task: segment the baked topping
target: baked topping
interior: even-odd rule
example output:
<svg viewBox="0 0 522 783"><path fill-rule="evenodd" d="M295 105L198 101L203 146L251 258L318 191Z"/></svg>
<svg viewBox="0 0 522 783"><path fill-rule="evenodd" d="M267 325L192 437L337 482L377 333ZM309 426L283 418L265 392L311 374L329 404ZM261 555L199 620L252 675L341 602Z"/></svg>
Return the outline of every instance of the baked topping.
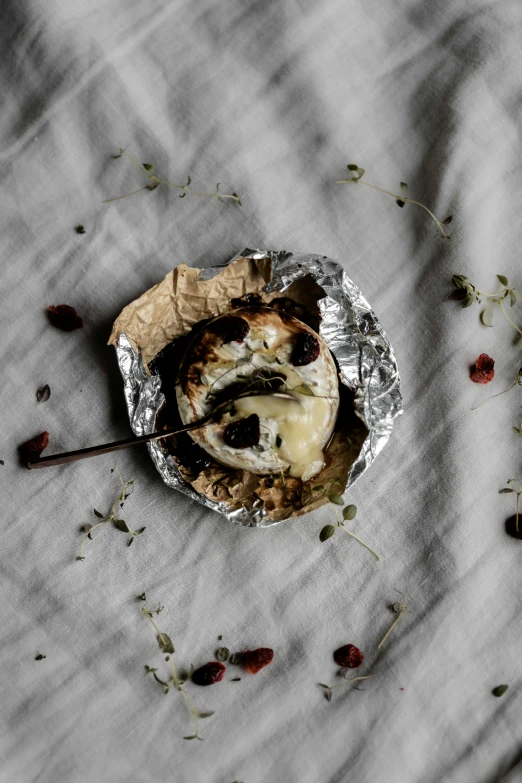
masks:
<svg viewBox="0 0 522 783"><path fill-rule="evenodd" d="M301 332L297 337L291 356L291 363L295 366L304 366L313 362L318 358L320 351L319 341L317 339L314 335L308 332Z"/></svg>
<svg viewBox="0 0 522 783"><path fill-rule="evenodd" d="M221 337L224 344L235 341L240 343L244 341L250 330L248 323L242 318L238 316L227 315L212 322L208 327L209 331Z"/></svg>
<svg viewBox="0 0 522 783"><path fill-rule="evenodd" d="M236 449L242 449L254 446L259 443L260 435L260 423L259 416L255 413L244 418L241 418L226 425L223 435L223 439L226 445Z"/></svg>

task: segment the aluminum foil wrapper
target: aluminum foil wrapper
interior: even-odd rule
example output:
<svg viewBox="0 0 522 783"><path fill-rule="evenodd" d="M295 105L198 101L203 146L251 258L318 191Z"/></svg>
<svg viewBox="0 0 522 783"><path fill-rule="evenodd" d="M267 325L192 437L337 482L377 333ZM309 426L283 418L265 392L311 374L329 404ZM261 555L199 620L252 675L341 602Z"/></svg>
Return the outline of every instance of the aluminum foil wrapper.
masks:
<svg viewBox="0 0 522 783"><path fill-rule="evenodd" d="M397 363L389 341L372 309L357 287L338 263L326 257L313 254L297 255L284 251L270 251L245 249L230 261L240 257L255 259L270 258L272 262L272 280L265 288L266 293L283 292L295 281L310 274L324 290L326 296L318 302L322 318L320 332L338 361L344 383L355 393L355 411L368 428L368 435L357 458L348 475L347 488L353 484L371 464L390 437L395 417L402 412L402 401ZM124 383L125 396L132 430L137 436L154 432L156 415L164 400L159 377L149 376L140 355L136 354L126 336L121 334L116 348L119 365ZM213 501L195 491L181 476L171 456L157 442L147 443L153 462L167 485L184 493L200 503L223 514L232 521L243 526L266 527L280 523L267 517L262 504L254 507L232 510L224 503ZM224 265L204 269L200 278L209 279L217 275Z"/></svg>

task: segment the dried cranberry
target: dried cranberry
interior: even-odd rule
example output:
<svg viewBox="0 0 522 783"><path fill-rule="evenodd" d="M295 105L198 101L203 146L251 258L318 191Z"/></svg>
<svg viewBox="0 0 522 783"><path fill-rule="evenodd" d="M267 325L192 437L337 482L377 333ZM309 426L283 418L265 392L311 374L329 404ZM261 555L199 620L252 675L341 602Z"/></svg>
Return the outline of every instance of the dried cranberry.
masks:
<svg viewBox="0 0 522 783"><path fill-rule="evenodd" d="M363 654L355 645L347 644L336 650L333 655L335 663L343 668L357 668L363 663Z"/></svg>
<svg viewBox="0 0 522 783"><path fill-rule="evenodd" d="M486 384L492 381L494 376L494 360L483 352L478 358L472 367L470 377L473 382L482 384Z"/></svg>
<svg viewBox="0 0 522 783"><path fill-rule="evenodd" d="M217 662L209 662L193 672L192 676L192 680L196 685L207 686L216 683L222 680L226 670L226 668L222 663L215 661Z"/></svg>
<svg viewBox="0 0 522 783"><path fill-rule="evenodd" d="M257 414L253 414L249 416L230 423L225 427L224 434L224 440L227 445L236 449L248 448L258 444L260 439L260 421Z"/></svg>
<svg viewBox="0 0 522 783"><path fill-rule="evenodd" d="M44 449L47 448L49 441L49 433L45 431L27 441L21 446L21 451L24 461L33 461L39 458Z"/></svg>
<svg viewBox="0 0 522 783"><path fill-rule="evenodd" d="M298 336L291 355L291 363L295 366L302 366L310 364L318 358L320 351L319 342L315 336L308 332L301 332Z"/></svg>
<svg viewBox="0 0 522 783"><path fill-rule="evenodd" d="M49 306L47 309L49 319L52 325L64 331L71 331L83 327L83 321L82 319L74 308L70 306L62 304L57 306Z"/></svg>
<svg viewBox="0 0 522 783"><path fill-rule="evenodd" d="M208 330L212 333L217 335L222 338L224 344L234 341L242 343L250 330L250 326L245 319L239 316L229 315L220 318L208 326Z"/></svg>
<svg viewBox="0 0 522 783"><path fill-rule="evenodd" d="M250 673L255 674L259 672L263 668L271 663L274 657L274 653L272 649L268 648L261 648L254 650L248 650L243 653L241 662L244 668Z"/></svg>

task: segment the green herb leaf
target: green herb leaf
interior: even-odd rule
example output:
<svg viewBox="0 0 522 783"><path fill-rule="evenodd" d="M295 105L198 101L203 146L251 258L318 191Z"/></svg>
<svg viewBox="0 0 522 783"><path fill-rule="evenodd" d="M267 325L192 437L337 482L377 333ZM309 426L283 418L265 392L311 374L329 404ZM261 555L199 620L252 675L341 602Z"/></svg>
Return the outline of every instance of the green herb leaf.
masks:
<svg viewBox="0 0 522 783"><path fill-rule="evenodd" d="M38 389L36 393L36 398L38 403L45 402L50 398L51 392L49 385L46 384Z"/></svg>
<svg viewBox="0 0 522 783"><path fill-rule="evenodd" d="M35 660L38 661L46 658L47 656L37 651L37 653L35 657Z"/></svg>
<svg viewBox="0 0 522 783"><path fill-rule="evenodd" d="M300 384L292 389L291 391L301 393L299 394L304 394L308 396L314 396L314 394L310 387L305 384Z"/></svg>
<svg viewBox="0 0 522 783"><path fill-rule="evenodd" d="M343 510L343 519L346 520L353 520L355 517L357 512L357 508L355 505L351 504L346 506Z"/></svg>
<svg viewBox="0 0 522 783"><path fill-rule="evenodd" d="M165 653L173 654L175 651L173 644L169 636L165 633L161 633L158 637L158 641L160 649Z"/></svg>
<svg viewBox="0 0 522 783"><path fill-rule="evenodd" d="M507 287L509 285L507 277L506 276L497 274L497 278L503 286Z"/></svg>
<svg viewBox="0 0 522 783"><path fill-rule="evenodd" d="M0 458L0 465L4 466L5 464L4 460L1 460Z"/></svg>
<svg viewBox="0 0 522 783"><path fill-rule="evenodd" d="M253 449L254 450L258 452L264 452L265 450L265 448L259 444L257 444L252 447Z"/></svg>
<svg viewBox="0 0 522 783"><path fill-rule="evenodd" d="M156 189L159 185L160 184L159 181L154 181L149 184L145 187L150 191L152 191ZM185 194L186 193L183 193L183 197Z"/></svg>
<svg viewBox="0 0 522 783"><path fill-rule="evenodd" d="M121 519L117 519L112 521L115 528L121 531L122 532L127 533L131 532L125 520Z"/></svg>
<svg viewBox="0 0 522 783"><path fill-rule="evenodd" d="M187 740L191 740L195 739L202 740L202 739L199 735L195 733L195 734L189 736L185 736L184 739Z"/></svg>
<svg viewBox="0 0 522 783"><path fill-rule="evenodd" d="M324 526L320 532L320 541L323 542L327 540L335 534L336 530L335 526L330 524L325 526Z"/></svg>
<svg viewBox="0 0 522 783"><path fill-rule="evenodd" d="M365 170L361 168L355 164L348 164L347 166L348 170L355 173L356 174L352 177L352 181L356 182L357 181L363 177Z"/></svg>
<svg viewBox="0 0 522 783"><path fill-rule="evenodd" d="M325 486L323 485L316 485L312 487L312 491L320 492L325 490Z"/></svg>
<svg viewBox="0 0 522 783"><path fill-rule="evenodd" d="M280 447L282 444L282 439L280 435L278 434L276 437L275 442L276 448L280 448Z"/></svg>
<svg viewBox="0 0 522 783"><path fill-rule="evenodd" d="M76 234L84 234L86 233L85 229L83 225L80 224L75 227Z"/></svg>
<svg viewBox="0 0 522 783"><path fill-rule="evenodd" d="M144 591L141 595L137 596L137 599L135 600L144 601L145 603L146 599L146 595Z"/></svg>
<svg viewBox="0 0 522 783"><path fill-rule="evenodd" d="M76 558L76 561L81 561L85 560L85 557L83 556L79 556L79 554Z"/></svg>
<svg viewBox="0 0 522 783"><path fill-rule="evenodd" d="M130 547L134 540L134 536L130 536L132 537L128 540L127 545L129 547Z"/></svg>
<svg viewBox="0 0 522 783"><path fill-rule="evenodd" d="M142 527L135 531L135 534L138 535L142 534L146 529L146 527Z"/></svg>
<svg viewBox="0 0 522 783"><path fill-rule="evenodd" d="M333 493L327 496L330 503L337 505L343 506L344 504L344 500L342 496L336 493Z"/></svg>
<svg viewBox="0 0 522 783"><path fill-rule="evenodd" d="M152 164L146 163L142 163L143 168L148 172L153 171L154 167Z"/></svg>
<svg viewBox="0 0 522 783"><path fill-rule="evenodd" d="M144 666L145 670L145 674L153 673L159 671L157 670L159 669L150 667L147 665Z"/></svg>
<svg viewBox="0 0 522 783"><path fill-rule="evenodd" d="M241 665L243 658L243 654L241 653L234 653L230 656L228 661L230 665Z"/></svg>
<svg viewBox="0 0 522 783"><path fill-rule="evenodd" d="M400 186L401 195L405 196L408 189L408 184L404 182L402 182L401 181Z"/></svg>
<svg viewBox="0 0 522 783"><path fill-rule="evenodd" d="M221 641L223 637L222 635L219 635L217 638L218 641Z"/></svg>
<svg viewBox="0 0 522 783"><path fill-rule="evenodd" d="M501 685L497 686L492 690L492 694L497 697L501 697L505 694L509 687L506 683Z"/></svg>
<svg viewBox="0 0 522 783"><path fill-rule="evenodd" d="M269 346L266 340L263 340L263 344L264 348L268 350L269 348Z"/></svg>
<svg viewBox="0 0 522 783"><path fill-rule="evenodd" d="M216 713L213 711L210 711L206 712L198 712L197 714L200 719L204 719L212 716Z"/></svg>
<svg viewBox="0 0 522 783"><path fill-rule="evenodd" d="M452 282L455 287L459 288L464 287L464 285L468 279L466 276L458 274L453 274L452 277Z"/></svg>
<svg viewBox="0 0 522 783"><path fill-rule="evenodd" d="M397 205L402 208L403 206L404 208L405 203L404 201L397 199L396 202Z"/></svg>
<svg viewBox="0 0 522 783"><path fill-rule="evenodd" d="M515 490L507 487L500 490L499 489L499 494L513 493Z"/></svg>
<svg viewBox="0 0 522 783"><path fill-rule="evenodd" d="M442 221L441 225L449 225L452 221L452 215L450 215L446 217L444 221Z"/></svg>
<svg viewBox="0 0 522 783"><path fill-rule="evenodd" d="M493 327L493 313L494 311L493 306L489 306L481 312L480 317L482 324L488 327Z"/></svg>
<svg viewBox="0 0 522 783"><path fill-rule="evenodd" d="M228 648L224 647L222 647L217 650L215 654L216 655L216 659L220 662L226 662L230 656L230 652Z"/></svg>
<svg viewBox="0 0 522 783"><path fill-rule="evenodd" d="M95 516L101 519L103 519L105 518L104 515L95 509L93 509L93 512Z"/></svg>

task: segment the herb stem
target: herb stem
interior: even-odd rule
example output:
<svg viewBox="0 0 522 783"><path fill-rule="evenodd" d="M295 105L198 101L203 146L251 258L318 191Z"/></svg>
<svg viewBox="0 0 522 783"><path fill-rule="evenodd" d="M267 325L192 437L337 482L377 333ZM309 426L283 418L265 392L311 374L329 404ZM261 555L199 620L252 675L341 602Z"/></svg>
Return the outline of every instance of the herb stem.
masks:
<svg viewBox="0 0 522 783"><path fill-rule="evenodd" d="M130 155L127 151L123 150L122 153L124 155L136 166L148 176L150 176L146 169L135 159Z"/></svg>
<svg viewBox="0 0 522 783"><path fill-rule="evenodd" d="M148 618L155 630L159 638L160 636L161 638L161 632L158 626L153 619L149 611L144 607L142 609L142 613Z"/></svg>
<svg viewBox="0 0 522 783"><path fill-rule="evenodd" d="M505 309L502 301L500 301L500 306L505 317L510 324L522 335L522 331L514 322L508 315Z"/></svg>
<svg viewBox="0 0 522 783"><path fill-rule="evenodd" d="M354 538L368 550L375 556L379 562L382 558L377 554L375 550L372 548L354 533L346 528L343 523L341 526L348 534Z"/></svg>
<svg viewBox="0 0 522 783"><path fill-rule="evenodd" d="M92 533L96 528L101 526L106 523L107 519L105 519L91 527L84 535L81 542L78 557L77 559L83 559L83 548L86 540Z"/></svg>
<svg viewBox="0 0 522 783"><path fill-rule="evenodd" d="M162 179L155 177L157 181L168 186L180 189L193 195L200 197L231 199L237 202L237 197L233 195L222 194L216 191L215 193L200 193L195 191L186 185L182 185L168 181L169 180Z"/></svg>
<svg viewBox="0 0 522 783"><path fill-rule="evenodd" d="M472 408L471 410L475 410L477 409L486 402L494 398L502 395L506 393L516 386L517 384L518 386L518 380L515 380L514 383L504 390L489 397L484 400L477 405Z"/></svg>
<svg viewBox="0 0 522 783"><path fill-rule="evenodd" d="M406 605L401 605L399 613L397 617L392 624L379 644L378 643L377 649L380 649L384 644L391 633L402 617L406 609Z"/></svg>
<svg viewBox="0 0 522 783"><path fill-rule="evenodd" d="M393 198L398 201L419 206L427 212L434 221L443 238L450 238L443 229L443 225L429 208L420 202L413 200L401 195L397 195L389 191L367 182L360 179L348 179L346 180L339 180L334 184L344 184L354 182L354 183L363 185L376 190Z"/></svg>
<svg viewBox="0 0 522 783"><path fill-rule="evenodd" d="M105 200L101 203L108 203L128 197L134 195L147 189L148 189L148 186L147 186L142 187L142 188L117 197L113 197Z"/></svg>
<svg viewBox="0 0 522 783"><path fill-rule="evenodd" d="M368 675L360 676L353 678L346 678L343 680L345 681L333 686L331 686L331 690L341 687L346 684L346 682L350 683L354 683L355 682L369 679L375 676L373 673Z"/></svg>

